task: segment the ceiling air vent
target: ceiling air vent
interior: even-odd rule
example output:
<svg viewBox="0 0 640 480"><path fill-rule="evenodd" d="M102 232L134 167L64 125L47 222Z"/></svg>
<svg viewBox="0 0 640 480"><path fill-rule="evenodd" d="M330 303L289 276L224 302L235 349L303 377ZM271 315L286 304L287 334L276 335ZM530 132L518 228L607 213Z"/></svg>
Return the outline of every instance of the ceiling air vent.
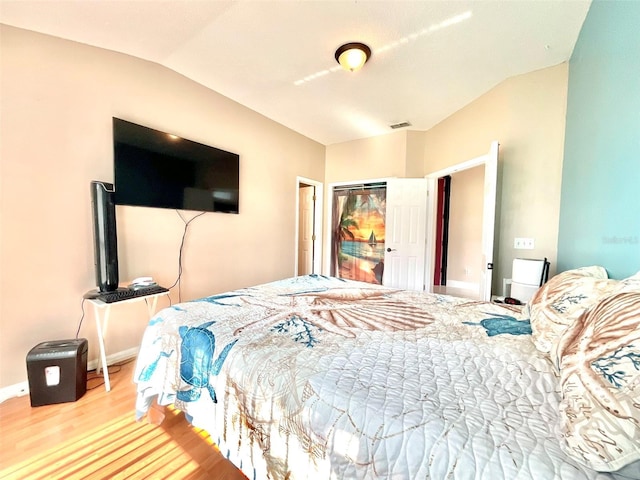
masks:
<svg viewBox="0 0 640 480"><path fill-rule="evenodd" d="M397 129L411 126L411 123L407 121L403 121L405 122L402 122L390 125L390 128L395 129Z"/></svg>

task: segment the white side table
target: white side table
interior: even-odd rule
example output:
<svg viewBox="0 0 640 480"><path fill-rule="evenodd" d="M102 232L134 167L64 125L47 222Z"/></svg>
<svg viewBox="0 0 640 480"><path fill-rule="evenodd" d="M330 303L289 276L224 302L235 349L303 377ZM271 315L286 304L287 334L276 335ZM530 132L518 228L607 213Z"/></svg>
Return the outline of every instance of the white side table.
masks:
<svg viewBox="0 0 640 480"><path fill-rule="evenodd" d="M107 303L99 299L87 299L94 305L94 314L100 351L100 356L98 360L98 365L95 372L99 374L102 367L105 384L106 391L111 391L107 362L106 359L106 351L104 342L107 330L111 307L121 305L125 303L135 302L144 300L147 306L149 320L156 313L157 301L160 296L169 295L169 291L135 297L111 303Z"/></svg>

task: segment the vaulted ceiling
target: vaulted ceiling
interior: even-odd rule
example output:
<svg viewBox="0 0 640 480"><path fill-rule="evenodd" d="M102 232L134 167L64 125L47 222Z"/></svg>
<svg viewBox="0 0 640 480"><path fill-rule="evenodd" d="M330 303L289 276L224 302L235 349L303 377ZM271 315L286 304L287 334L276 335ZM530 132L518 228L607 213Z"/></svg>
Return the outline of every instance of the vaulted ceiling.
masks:
<svg viewBox="0 0 640 480"><path fill-rule="evenodd" d="M408 121L410 129L427 130L507 78L568 61L589 8L590 0L360 1L229 1L141 0L63 1L0 0L0 22L139 57L168 67L300 133L326 145L391 132L390 125ZM356 41L366 43L373 51L370 61L358 72L343 71L334 60L335 50L344 43Z"/></svg>

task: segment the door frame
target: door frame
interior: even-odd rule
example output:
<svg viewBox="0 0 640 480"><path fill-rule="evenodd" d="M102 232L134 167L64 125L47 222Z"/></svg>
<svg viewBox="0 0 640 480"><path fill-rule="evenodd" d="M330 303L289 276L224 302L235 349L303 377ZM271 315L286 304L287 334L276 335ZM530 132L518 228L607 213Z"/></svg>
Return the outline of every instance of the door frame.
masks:
<svg viewBox="0 0 640 480"><path fill-rule="evenodd" d="M323 231L322 227L323 209L323 201L324 183L299 176L296 177L295 201L295 225L294 248L294 265L293 276L298 276L298 259L299 237L300 212L299 189L302 186L315 186L315 192L313 231L314 238L313 243L313 265L312 270L314 274L320 274L322 266L322 256L323 250L322 245Z"/></svg>
<svg viewBox="0 0 640 480"><path fill-rule="evenodd" d="M499 145L498 141L492 141L489 153L426 175L429 192L427 210L429 219L435 218L437 207L437 182L439 178L479 166L485 166L485 184L484 188L485 208L491 206L487 204L487 190L489 186L487 179L493 173L497 178L497 155ZM495 217L496 199L494 195L492 208L494 215L490 218L483 218L482 247L485 263L493 263L493 251L495 243ZM427 289L428 292L433 292L433 279L435 267L435 260L436 230L434 221L428 221L427 225L426 242L427 248L426 253L426 272L425 277L430 279ZM480 296L486 300L487 292L490 301L491 285L485 283L485 288L483 292L479 292ZM488 236L488 230L493 231L491 240ZM497 185L493 185L493 189L497 192ZM494 163L493 158L496 158Z"/></svg>

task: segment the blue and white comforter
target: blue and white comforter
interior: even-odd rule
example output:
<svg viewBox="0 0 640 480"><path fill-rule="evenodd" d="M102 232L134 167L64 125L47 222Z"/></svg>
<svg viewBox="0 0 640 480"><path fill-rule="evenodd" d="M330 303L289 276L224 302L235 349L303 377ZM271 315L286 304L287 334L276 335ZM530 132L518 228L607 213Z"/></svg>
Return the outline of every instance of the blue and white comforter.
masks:
<svg viewBox="0 0 640 480"><path fill-rule="evenodd" d="M609 475L590 471L574 463L560 450L558 430L558 382L550 362L532 346L529 324L517 308L424 293L388 289L384 287L319 276L307 275L180 304L157 313L144 334L135 375L138 386L137 415L144 416L154 398L162 405L173 403L190 417L194 425L204 428L249 478L294 479L608 479Z"/></svg>

